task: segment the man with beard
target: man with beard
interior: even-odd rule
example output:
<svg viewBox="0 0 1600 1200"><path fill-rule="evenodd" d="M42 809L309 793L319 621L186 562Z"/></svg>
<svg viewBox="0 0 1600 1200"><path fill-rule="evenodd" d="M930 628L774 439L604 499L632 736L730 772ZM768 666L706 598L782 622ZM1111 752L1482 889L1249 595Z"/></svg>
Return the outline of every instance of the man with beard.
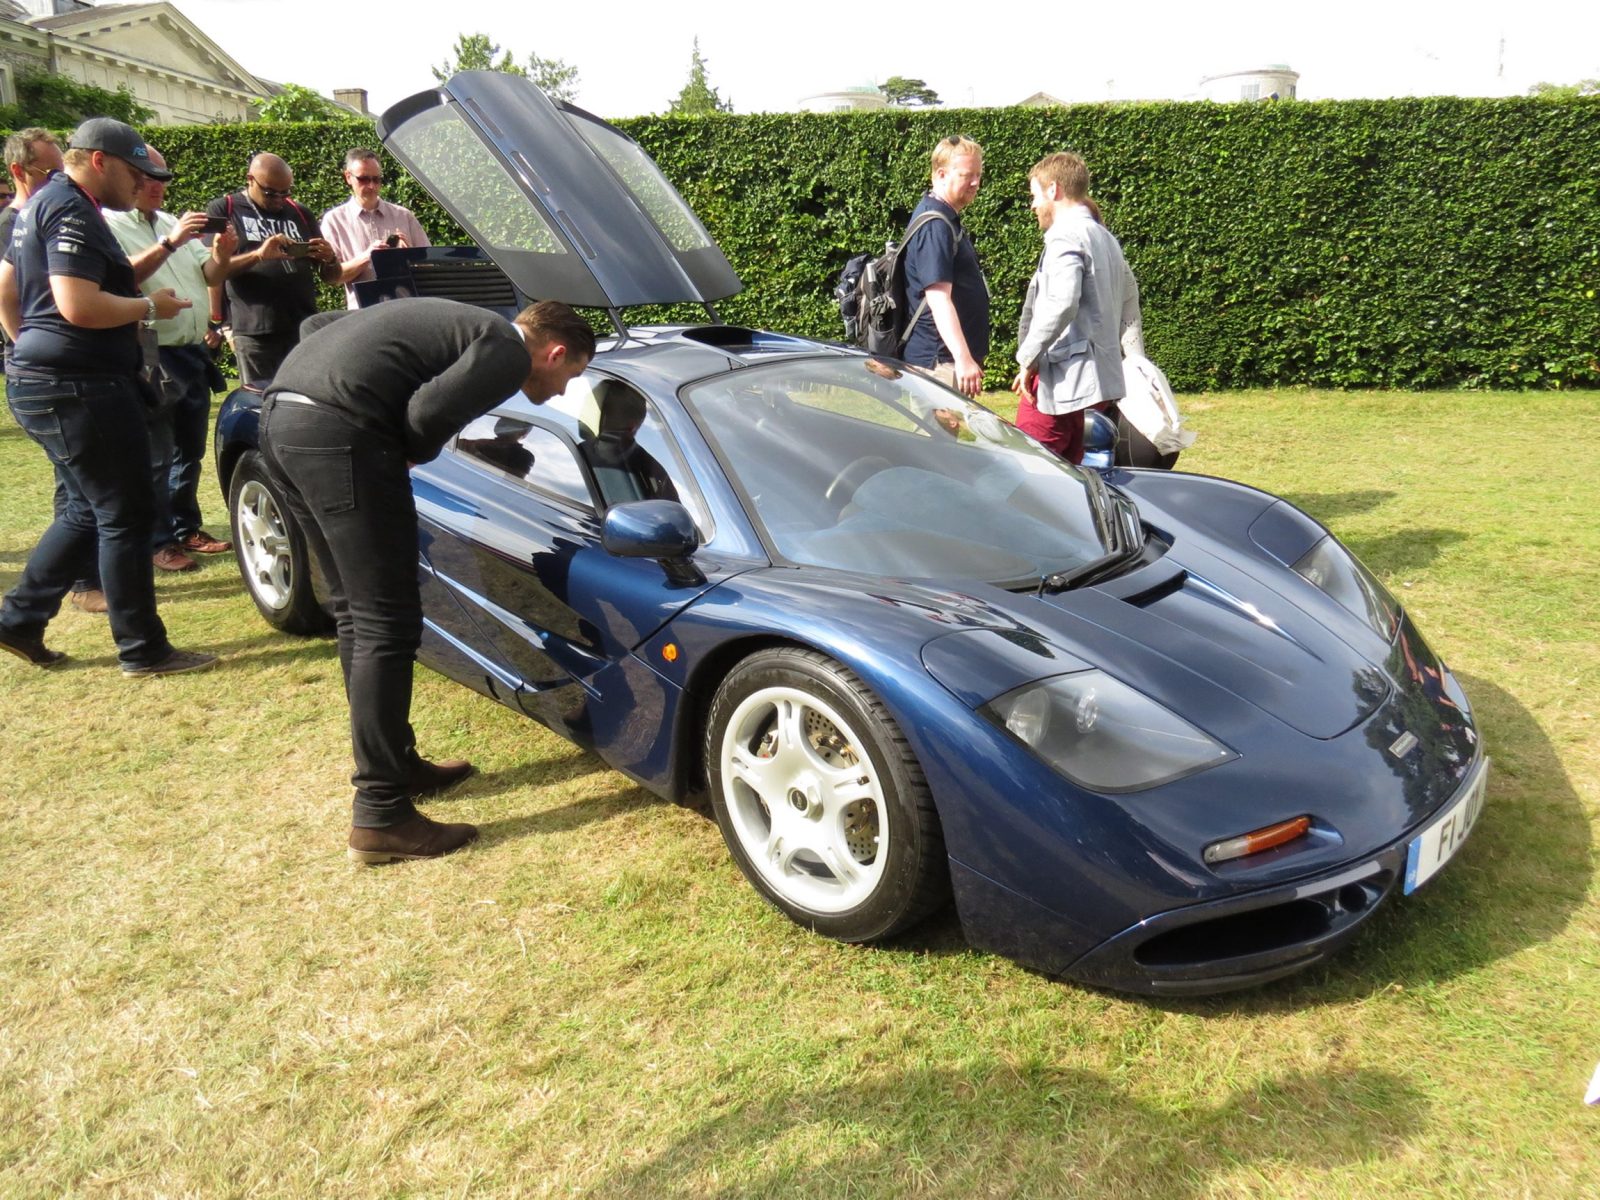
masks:
<svg viewBox="0 0 1600 1200"><path fill-rule="evenodd" d="M1084 451L1084 411L1104 401L1116 401L1126 394L1122 362L1122 332L1139 324L1139 289L1116 238L1099 222L1089 200L1089 173L1083 159L1074 153L1056 153L1043 158L1028 173L1032 207L1045 239L1040 263L1030 283L1019 322L1018 373L1012 384L1020 399L1016 425L1068 461L1081 464Z"/></svg>

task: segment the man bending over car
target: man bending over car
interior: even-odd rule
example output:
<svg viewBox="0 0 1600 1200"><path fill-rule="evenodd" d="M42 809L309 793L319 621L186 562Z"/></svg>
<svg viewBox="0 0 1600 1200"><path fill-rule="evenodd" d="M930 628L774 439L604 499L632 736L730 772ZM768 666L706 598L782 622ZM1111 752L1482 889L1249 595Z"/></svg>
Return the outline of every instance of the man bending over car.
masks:
<svg viewBox="0 0 1600 1200"><path fill-rule="evenodd" d="M474 768L465 761L430 763L418 755L409 718L413 663L423 628L418 573L418 529L408 467L433 460L451 436L519 391L537 405L561 393L587 366L595 350L594 332L569 306L548 300L529 306L511 323L483 309L448 300L412 297L350 312L320 314L306 320L302 339L279 368L262 407L260 446L330 586L349 712L356 769L348 854L354 861L372 863L438 857L477 838L474 825L436 823L416 810L414 799L442 791L467 777Z"/></svg>

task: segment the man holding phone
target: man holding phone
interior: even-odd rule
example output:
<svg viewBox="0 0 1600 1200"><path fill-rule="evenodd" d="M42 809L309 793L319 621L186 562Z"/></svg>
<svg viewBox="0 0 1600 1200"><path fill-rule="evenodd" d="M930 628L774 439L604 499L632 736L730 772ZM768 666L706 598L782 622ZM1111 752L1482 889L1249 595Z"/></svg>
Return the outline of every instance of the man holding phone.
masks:
<svg viewBox="0 0 1600 1200"><path fill-rule="evenodd" d="M203 529L198 503L198 481L207 440L210 412L210 352L219 336L207 328L208 287L222 284L238 238L225 218L207 253L199 240L211 219L201 212L186 212L181 218L162 210L168 179L147 175L130 211L106 213L107 224L128 257L141 290L148 296L165 287L192 304L172 317L154 322L158 352L151 381L160 402L150 413L152 459L156 517L152 548L154 566L167 571L193 570L197 565L189 555L219 553L232 547ZM150 162L165 169L165 159L153 146L147 146Z"/></svg>
<svg viewBox="0 0 1600 1200"><path fill-rule="evenodd" d="M345 155L344 178L351 192L350 200L325 212L320 220L340 260L341 280L345 286L347 307L357 308L354 283L374 278L371 257L374 251L389 248L430 246L430 241L412 213L404 207L382 199L380 193L384 181L380 162L373 150L356 146Z"/></svg>
<svg viewBox="0 0 1600 1200"><path fill-rule="evenodd" d="M271 378L298 340L300 322L315 312L317 279L332 283L342 279L342 268L335 251L308 210L292 199L293 173L286 162L276 154L260 153L249 161L246 189L215 199L208 205L207 216L224 219L235 229L239 243L225 270L227 300L230 310L234 349L245 385L258 388ZM222 320L222 288L211 287L212 319Z"/></svg>

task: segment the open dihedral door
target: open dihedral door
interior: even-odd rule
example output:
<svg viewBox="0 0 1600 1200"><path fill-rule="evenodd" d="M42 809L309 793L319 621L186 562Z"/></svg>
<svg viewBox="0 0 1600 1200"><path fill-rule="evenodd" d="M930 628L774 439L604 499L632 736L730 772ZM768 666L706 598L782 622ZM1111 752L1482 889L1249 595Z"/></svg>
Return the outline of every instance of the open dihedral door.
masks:
<svg viewBox="0 0 1600 1200"><path fill-rule="evenodd" d="M692 302L706 305L741 291L741 281L691 209L640 146L611 125L573 106L553 103L531 81L497 71L458 73L442 86L413 96L386 110L376 127L385 147L415 176L527 296L616 310L635 305Z"/></svg>

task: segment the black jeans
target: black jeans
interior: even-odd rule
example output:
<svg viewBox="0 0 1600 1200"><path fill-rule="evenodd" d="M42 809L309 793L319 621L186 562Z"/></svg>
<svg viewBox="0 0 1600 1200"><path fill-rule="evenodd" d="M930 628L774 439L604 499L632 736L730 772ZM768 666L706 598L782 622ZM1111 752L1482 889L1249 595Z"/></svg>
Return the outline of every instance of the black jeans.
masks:
<svg viewBox="0 0 1600 1200"><path fill-rule="evenodd" d="M64 503L30 555L20 580L0 605L0 626L25 637L41 637L74 581L91 575L96 555L112 633L124 665L154 665L173 651L156 606L150 543L154 507L147 422L143 402L132 379L116 377L12 377L7 378L7 402L20 427L39 444L64 478Z"/></svg>
<svg viewBox="0 0 1600 1200"><path fill-rule="evenodd" d="M260 389L271 380L298 342L298 329L286 332L254 334L233 334L233 347L243 383L247 386Z"/></svg>
<svg viewBox="0 0 1600 1200"><path fill-rule="evenodd" d="M331 410L272 396L263 405L261 443L267 464L282 487L286 503L321 566L331 593L348 704L355 764L352 824L382 828L402 822L416 812L409 797L409 777L418 760L409 718L413 663L422 633L416 512L403 450L358 429Z"/></svg>
<svg viewBox="0 0 1600 1200"><path fill-rule="evenodd" d="M207 370L211 354L202 344L160 348L163 399L172 406L171 420L173 455L167 486L170 503L171 520L169 529L156 529L158 539L166 532L165 542L177 541L203 528L198 499L198 484L208 439L211 405L211 392Z"/></svg>

